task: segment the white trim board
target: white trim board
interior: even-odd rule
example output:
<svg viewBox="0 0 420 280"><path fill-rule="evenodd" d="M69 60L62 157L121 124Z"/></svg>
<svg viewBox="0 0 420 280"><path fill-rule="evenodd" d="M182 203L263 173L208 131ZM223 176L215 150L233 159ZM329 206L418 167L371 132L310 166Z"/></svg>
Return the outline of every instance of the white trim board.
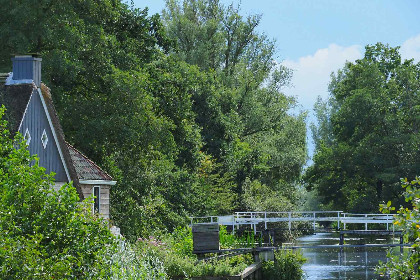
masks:
<svg viewBox="0 0 420 280"><path fill-rule="evenodd" d="M114 186L117 182L118 181L102 180L79 180L80 185L81 184L92 185L109 185Z"/></svg>
<svg viewBox="0 0 420 280"><path fill-rule="evenodd" d="M22 116L17 132L19 132L20 131L22 127L23 121L27 112L29 105L32 99L33 91L32 91L29 99L27 104L23 115Z"/></svg>

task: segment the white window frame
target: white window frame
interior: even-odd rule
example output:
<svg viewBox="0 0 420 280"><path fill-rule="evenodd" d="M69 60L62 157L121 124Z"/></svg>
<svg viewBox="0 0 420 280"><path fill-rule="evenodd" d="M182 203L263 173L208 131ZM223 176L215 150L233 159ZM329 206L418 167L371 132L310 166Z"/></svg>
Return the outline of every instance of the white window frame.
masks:
<svg viewBox="0 0 420 280"><path fill-rule="evenodd" d="M26 140L26 145L27 143L28 147L31 141L31 136L28 128L27 127L24 135L24 139ZM28 134L28 138L27 136Z"/></svg>
<svg viewBox="0 0 420 280"><path fill-rule="evenodd" d="M48 143L48 136L45 129L44 129L42 134L41 137L41 142L43 146L44 150L45 149ZM43 140L44 136L44 134L46 138L45 142L45 144Z"/></svg>
<svg viewBox="0 0 420 280"><path fill-rule="evenodd" d="M100 214L100 204L101 206L100 200L101 186L93 186L92 189L92 194L94 198L93 204L92 207L92 213L95 214L97 213ZM97 198L98 204L98 210L99 211L95 212L95 203L96 205L95 201ZM96 199L95 194L95 188L99 189L98 190L98 196Z"/></svg>

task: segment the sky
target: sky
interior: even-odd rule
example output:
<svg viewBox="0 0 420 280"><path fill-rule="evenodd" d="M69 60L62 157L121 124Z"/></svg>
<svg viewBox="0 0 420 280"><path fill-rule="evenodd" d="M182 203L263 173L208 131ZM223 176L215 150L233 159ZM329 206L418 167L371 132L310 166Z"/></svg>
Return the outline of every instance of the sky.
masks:
<svg viewBox="0 0 420 280"><path fill-rule="evenodd" d="M241 4L241 15L258 14L262 15L261 23L258 31L265 34L276 41L277 49L275 60L294 70L294 74L291 87L284 89L284 93L296 97L302 110L306 110L310 113L308 123L314 119L311 114L314 103L319 95L325 100L328 96L328 85L331 73L343 67L346 61L354 61L363 56L365 45L379 42L386 43L393 47L401 46L400 52L403 58L413 58L420 62L420 0L268 0L220 0L224 4ZM160 13L165 5L165 0L134 0L135 7L142 8L148 7L151 14ZM313 144L309 144L309 152L313 154Z"/></svg>

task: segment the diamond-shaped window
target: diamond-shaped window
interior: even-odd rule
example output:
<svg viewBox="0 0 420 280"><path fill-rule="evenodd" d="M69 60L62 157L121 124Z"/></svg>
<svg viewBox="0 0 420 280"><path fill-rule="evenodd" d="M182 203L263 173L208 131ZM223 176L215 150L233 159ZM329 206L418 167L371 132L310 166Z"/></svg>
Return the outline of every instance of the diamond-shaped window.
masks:
<svg viewBox="0 0 420 280"><path fill-rule="evenodd" d="M27 145L29 145L31 140L31 136L29 132L28 127L25 132L24 137L25 140Z"/></svg>
<svg viewBox="0 0 420 280"><path fill-rule="evenodd" d="M48 137L46 132L44 128L41 138L42 144L44 149L46 148L48 141Z"/></svg>

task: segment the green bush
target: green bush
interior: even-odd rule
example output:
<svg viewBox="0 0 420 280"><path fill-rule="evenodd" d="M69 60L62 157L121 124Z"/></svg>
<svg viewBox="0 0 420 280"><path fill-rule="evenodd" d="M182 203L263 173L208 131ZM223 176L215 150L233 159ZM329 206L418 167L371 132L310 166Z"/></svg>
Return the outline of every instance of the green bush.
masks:
<svg viewBox="0 0 420 280"><path fill-rule="evenodd" d="M195 276L227 276L240 274L253 260L250 254L235 256L218 260L215 259L207 262L199 261L196 255L192 254L193 247L192 240L192 233L190 228L178 228L171 234L166 234L160 237L161 241L154 237L144 238L139 238L136 247L137 255L148 255L159 260L163 263L165 273L169 278L178 277L184 277L188 279ZM229 234L222 227L221 235L234 245L239 244L239 240L233 240L234 236ZM208 257L215 256L209 253Z"/></svg>
<svg viewBox="0 0 420 280"><path fill-rule="evenodd" d="M410 182L406 179L402 179L402 185L405 190L404 196L406 201L411 203L411 209L402 207L397 211L397 215L394 216L395 220L394 224L399 229L403 230L404 243L413 243L412 251L408 253L407 252L402 255L396 255L389 251L388 256L389 259L387 263L381 263L377 269L377 273L388 276L390 279L401 280L420 279L420 271L419 267L420 263L420 211L420 178L416 176L416 179ZM386 204L380 205L380 211L387 214L396 208L392 206L390 201Z"/></svg>
<svg viewBox="0 0 420 280"><path fill-rule="evenodd" d="M162 280L169 279L165 271L163 263L152 253L149 251L144 251L139 254L135 252L130 243L120 240L118 246L110 249L107 253L107 259L109 260L110 274L109 279L114 280Z"/></svg>
<svg viewBox="0 0 420 280"><path fill-rule="evenodd" d="M114 246L114 238L103 220L91 214L89 202L80 203L78 195L75 189L71 184L63 186L58 192L53 189L53 176L45 174L45 169L38 165L36 157L30 155L22 138L19 134L15 140L11 139L7 126L7 122L1 119L4 113L4 106L0 110L0 279L50 279L54 277L58 279L76 279L100 277L106 277L108 268L103 258L104 252L107 248Z"/></svg>
<svg viewBox="0 0 420 280"><path fill-rule="evenodd" d="M303 279L304 274L302 269L302 265L305 261L305 259L299 252L295 252L288 250L281 250L275 252L275 261L269 261L263 262L263 279L270 280L298 280Z"/></svg>

